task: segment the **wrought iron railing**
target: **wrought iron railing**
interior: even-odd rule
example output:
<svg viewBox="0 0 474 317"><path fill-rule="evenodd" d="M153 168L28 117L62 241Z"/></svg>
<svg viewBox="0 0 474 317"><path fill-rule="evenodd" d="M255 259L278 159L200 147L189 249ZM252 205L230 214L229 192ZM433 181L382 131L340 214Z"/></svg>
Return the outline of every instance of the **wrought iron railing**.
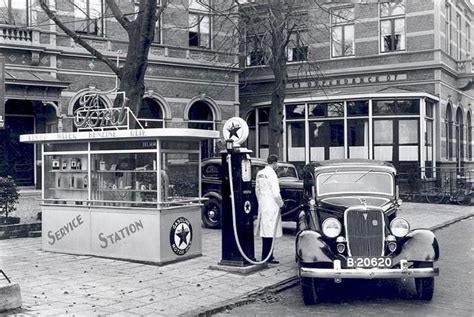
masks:
<svg viewBox="0 0 474 317"><path fill-rule="evenodd" d="M474 169L467 167L439 167L433 168L425 167L421 168L419 167L403 172L399 173L399 179L400 197L403 199L413 201L435 203L457 203L463 205L472 205L474 202Z"/></svg>

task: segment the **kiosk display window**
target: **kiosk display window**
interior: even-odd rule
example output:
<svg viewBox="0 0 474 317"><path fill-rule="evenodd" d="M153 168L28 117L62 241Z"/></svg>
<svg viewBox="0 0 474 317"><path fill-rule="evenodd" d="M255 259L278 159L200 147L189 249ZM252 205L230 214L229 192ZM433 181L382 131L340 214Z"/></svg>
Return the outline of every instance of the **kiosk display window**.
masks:
<svg viewBox="0 0 474 317"><path fill-rule="evenodd" d="M154 153L131 153L109 154L93 154L92 157L93 166L91 176L92 174L92 200L105 205L117 205L125 202L130 203L139 202L145 205L157 202L157 169L156 152Z"/></svg>

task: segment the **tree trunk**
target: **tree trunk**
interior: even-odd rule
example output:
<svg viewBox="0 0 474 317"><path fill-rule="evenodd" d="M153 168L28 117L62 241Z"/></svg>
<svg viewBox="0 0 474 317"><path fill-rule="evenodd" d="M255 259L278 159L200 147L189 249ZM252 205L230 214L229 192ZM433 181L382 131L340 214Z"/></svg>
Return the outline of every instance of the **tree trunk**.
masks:
<svg viewBox="0 0 474 317"><path fill-rule="evenodd" d="M272 56L270 60L270 66L273 72L274 78L274 85L271 98L271 106L269 116L269 154L277 154L281 160L283 157L283 118L284 102L286 94L286 86L288 79L286 49L286 40L287 34L284 21L282 6L284 6L284 1L275 0L271 3L269 16L272 17L270 22L271 44Z"/></svg>

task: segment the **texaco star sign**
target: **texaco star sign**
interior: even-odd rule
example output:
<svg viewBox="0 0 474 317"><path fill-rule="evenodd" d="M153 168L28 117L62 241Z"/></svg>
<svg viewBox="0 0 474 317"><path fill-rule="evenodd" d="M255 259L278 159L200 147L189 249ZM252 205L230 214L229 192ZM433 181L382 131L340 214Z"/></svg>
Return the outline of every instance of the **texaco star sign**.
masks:
<svg viewBox="0 0 474 317"><path fill-rule="evenodd" d="M247 123L241 118L237 117L233 117L228 119L224 125L223 130L223 136L225 140L231 140L235 143L233 144L239 146L244 142L245 142L247 138L249 133L249 129Z"/></svg>

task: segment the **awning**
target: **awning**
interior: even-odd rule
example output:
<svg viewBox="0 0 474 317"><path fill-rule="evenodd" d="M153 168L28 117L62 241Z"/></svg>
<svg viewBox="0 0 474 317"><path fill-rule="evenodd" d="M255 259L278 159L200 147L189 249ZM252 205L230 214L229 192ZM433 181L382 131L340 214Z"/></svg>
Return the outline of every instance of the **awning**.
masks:
<svg viewBox="0 0 474 317"><path fill-rule="evenodd" d="M22 85L35 86L52 87L65 88L69 87L69 83L63 82L46 73L30 71L22 70L5 70L5 85Z"/></svg>
<svg viewBox="0 0 474 317"><path fill-rule="evenodd" d="M58 101L61 95L61 91L69 86L69 83L64 82L57 79L47 73L34 71L20 70L13 70L9 69L5 71L5 98L8 99L33 100L50 101Z"/></svg>

